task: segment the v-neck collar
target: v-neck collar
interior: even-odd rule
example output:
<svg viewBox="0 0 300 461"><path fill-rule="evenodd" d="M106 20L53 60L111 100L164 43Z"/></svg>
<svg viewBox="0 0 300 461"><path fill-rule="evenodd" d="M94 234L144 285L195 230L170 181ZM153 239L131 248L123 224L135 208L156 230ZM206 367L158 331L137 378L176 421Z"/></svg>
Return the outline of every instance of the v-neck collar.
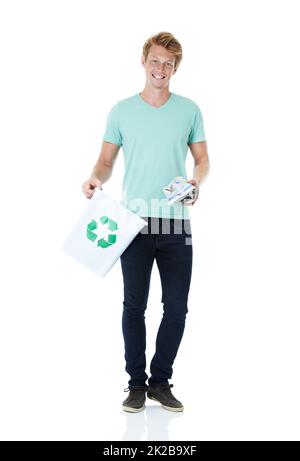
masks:
<svg viewBox="0 0 300 461"><path fill-rule="evenodd" d="M174 93L172 92L170 92L170 95L168 99L165 103L158 107L156 107L150 104L144 100L140 93L137 93L136 95L140 102L149 108L155 110L160 110L166 107L170 102L173 98Z"/></svg>

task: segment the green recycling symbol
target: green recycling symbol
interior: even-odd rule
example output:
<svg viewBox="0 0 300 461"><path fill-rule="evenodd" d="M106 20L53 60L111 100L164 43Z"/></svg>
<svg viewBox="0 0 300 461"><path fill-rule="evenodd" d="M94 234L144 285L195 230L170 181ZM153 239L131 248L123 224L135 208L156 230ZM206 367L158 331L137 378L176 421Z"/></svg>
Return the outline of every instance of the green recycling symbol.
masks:
<svg viewBox="0 0 300 461"><path fill-rule="evenodd" d="M93 219L87 226L87 231L86 235L88 239L94 242L98 238L98 234L94 232L98 227L98 223L97 221ZM117 237L116 235L112 233L113 234L108 234L107 240L103 238L97 240L97 247L107 248L111 246L112 244L116 243L116 239ZM119 229L116 222L106 216L103 216L99 218L99 220L102 225L107 225L108 229L113 232Z"/></svg>

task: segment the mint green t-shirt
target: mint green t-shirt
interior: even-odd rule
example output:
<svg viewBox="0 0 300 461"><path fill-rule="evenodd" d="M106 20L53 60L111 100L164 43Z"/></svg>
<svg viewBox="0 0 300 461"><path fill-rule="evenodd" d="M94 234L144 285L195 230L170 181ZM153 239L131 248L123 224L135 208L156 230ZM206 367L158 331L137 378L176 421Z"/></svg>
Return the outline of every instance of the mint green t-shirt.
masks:
<svg viewBox="0 0 300 461"><path fill-rule="evenodd" d="M190 218L188 207L180 203L169 205L163 191L163 187L168 185L176 176L182 176L186 179L192 178L192 170L188 178L186 173L185 164L189 144L206 140L201 110L195 102L188 98L171 92L168 100L161 106L157 108L146 102L139 93L117 102L111 109L107 117L103 140L121 146L124 154L124 161L125 171L123 179L121 204L141 217L156 217L186 219Z"/></svg>

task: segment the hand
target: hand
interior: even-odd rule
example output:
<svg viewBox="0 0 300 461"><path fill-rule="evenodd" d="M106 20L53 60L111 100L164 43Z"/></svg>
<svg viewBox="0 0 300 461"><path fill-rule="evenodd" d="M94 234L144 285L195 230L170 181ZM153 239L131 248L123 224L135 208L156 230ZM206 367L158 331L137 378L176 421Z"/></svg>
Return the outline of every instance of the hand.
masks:
<svg viewBox="0 0 300 461"><path fill-rule="evenodd" d="M194 179L187 180L187 182L195 186L196 187L195 196L194 200L191 202L183 205L188 206L195 205L193 204L197 201L199 193L199 188L197 180L193 178Z"/></svg>
<svg viewBox="0 0 300 461"><path fill-rule="evenodd" d="M92 177L85 181L82 186L82 190L85 196L90 199L93 195L95 191L96 186L97 187L101 190L102 190L102 185L101 181L97 178Z"/></svg>

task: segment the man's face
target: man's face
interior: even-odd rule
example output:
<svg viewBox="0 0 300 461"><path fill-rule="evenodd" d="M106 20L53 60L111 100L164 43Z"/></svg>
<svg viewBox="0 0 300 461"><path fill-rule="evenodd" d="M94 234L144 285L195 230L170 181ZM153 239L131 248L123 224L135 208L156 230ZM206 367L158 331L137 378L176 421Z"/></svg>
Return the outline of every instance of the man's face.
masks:
<svg viewBox="0 0 300 461"><path fill-rule="evenodd" d="M147 82L151 86L157 88L163 88L168 87L171 77L175 72L175 57L170 53L163 47L158 45L152 45L150 49L147 57L147 61L145 63L143 55L141 62L145 69Z"/></svg>

